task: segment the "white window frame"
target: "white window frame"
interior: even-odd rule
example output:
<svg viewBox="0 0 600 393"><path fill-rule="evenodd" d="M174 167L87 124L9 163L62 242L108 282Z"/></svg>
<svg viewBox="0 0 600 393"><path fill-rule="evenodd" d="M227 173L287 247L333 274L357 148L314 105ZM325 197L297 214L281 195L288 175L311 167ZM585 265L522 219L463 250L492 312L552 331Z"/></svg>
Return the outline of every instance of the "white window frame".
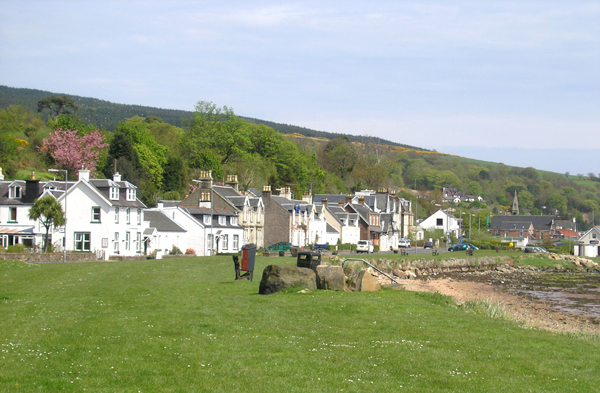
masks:
<svg viewBox="0 0 600 393"><path fill-rule="evenodd" d="M77 251L86 252L90 252L91 250L91 236L90 232L75 232L74 235L74 249Z"/></svg>
<svg viewBox="0 0 600 393"><path fill-rule="evenodd" d="M126 200L129 201L135 201L136 199L136 189L132 188L127 188L126 195Z"/></svg>
<svg viewBox="0 0 600 393"><path fill-rule="evenodd" d="M228 250L228 234L224 234L223 236L222 234L222 250Z"/></svg>
<svg viewBox="0 0 600 393"><path fill-rule="evenodd" d="M9 188L9 198L12 199L18 199L22 198L23 193L22 192L22 187L19 185L15 185Z"/></svg>
<svg viewBox="0 0 600 393"><path fill-rule="evenodd" d="M119 232L115 232L114 235L114 248L113 248L115 253L119 253Z"/></svg>
<svg viewBox="0 0 600 393"><path fill-rule="evenodd" d="M235 235L234 233L233 238L233 242L232 247L233 245L233 250L236 251L239 249L239 235Z"/></svg>
<svg viewBox="0 0 600 393"><path fill-rule="evenodd" d="M10 223L14 223L18 222L18 211L17 207L9 207L9 211L8 222Z"/></svg>
<svg viewBox="0 0 600 393"><path fill-rule="evenodd" d="M141 246L142 242L141 238L141 234L142 233L138 232L136 234L136 250L139 254L141 251Z"/></svg>
<svg viewBox="0 0 600 393"><path fill-rule="evenodd" d="M115 224L119 224L119 218L120 214L119 207L115 207Z"/></svg>
<svg viewBox="0 0 600 393"><path fill-rule="evenodd" d="M131 235L129 231L128 230L125 234L125 251L129 251L131 248Z"/></svg>
<svg viewBox="0 0 600 393"><path fill-rule="evenodd" d="M109 199L112 200L119 200L119 187L115 186L111 186L110 188L110 192Z"/></svg>
<svg viewBox="0 0 600 393"><path fill-rule="evenodd" d="M92 206L91 211L91 222L96 223L100 223L101 221L101 208L98 206Z"/></svg>
<svg viewBox="0 0 600 393"><path fill-rule="evenodd" d="M210 225L211 223L211 216L209 215L204 215L203 218L203 223L206 225Z"/></svg>
<svg viewBox="0 0 600 393"><path fill-rule="evenodd" d="M238 223L238 217L234 217L233 215L230 219L230 224L233 225L237 225Z"/></svg>
<svg viewBox="0 0 600 393"><path fill-rule="evenodd" d="M226 225L226 216L223 216L219 215L218 217L218 221L219 225Z"/></svg>
<svg viewBox="0 0 600 393"><path fill-rule="evenodd" d="M126 224L130 224L131 222L131 210L132 209L128 208L126 210Z"/></svg>
<svg viewBox="0 0 600 393"><path fill-rule="evenodd" d="M140 208L138 208L137 211L137 225L141 225L142 221L142 213Z"/></svg>

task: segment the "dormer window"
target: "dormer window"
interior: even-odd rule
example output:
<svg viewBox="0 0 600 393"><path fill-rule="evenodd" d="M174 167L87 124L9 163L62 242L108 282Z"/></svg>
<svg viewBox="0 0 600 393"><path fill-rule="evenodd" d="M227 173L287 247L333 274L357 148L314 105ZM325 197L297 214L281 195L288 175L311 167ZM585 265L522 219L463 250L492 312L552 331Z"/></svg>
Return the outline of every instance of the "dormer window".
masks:
<svg viewBox="0 0 600 393"><path fill-rule="evenodd" d="M127 190L126 197L127 201L135 201L136 199L136 190L132 188L128 188Z"/></svg>
<svg viewBox="0 0 600 393"><path fill-rule="evenodd" d="M238 223L238 221L237 223L238 219L237 217L233 217L233 215L230 219L231 226L232 225L237 225Z"/></svg>
<svg viewBox="0 0 600 393"><path fill-rule="evenodd" d="M218 219L219 225L226 225L226 216L218 216Z"/></svg>
<svg viewBox="0 0 600 393"><path fill-rule="evenodd" d="M12 185L9 189L9 198L12 199L18 199L22 198L22 188L20 185L16 184L14 185Z"/></svg>
<svg viewBox="0 0 600 393"><path fill-rule="evenodd" d="M119 198L119 188L114 186L113 186L111 187L110 188L110 200L118 200Z"/></svg>

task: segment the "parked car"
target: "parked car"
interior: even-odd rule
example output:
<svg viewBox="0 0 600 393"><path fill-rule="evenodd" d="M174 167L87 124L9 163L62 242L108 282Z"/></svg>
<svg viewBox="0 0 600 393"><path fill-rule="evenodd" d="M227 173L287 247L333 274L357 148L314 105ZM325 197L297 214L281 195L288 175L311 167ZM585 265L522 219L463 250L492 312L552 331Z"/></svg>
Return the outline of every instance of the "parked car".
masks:
<svg viewBox="0 0 600 393"><path fill-rule="evenodd" d="M426 241L423 246L424 249L431 248L429 249L433 249L434 247L434 246L433 242L429 241Z"/></svg>
<svg viewBox="0 0 600 393"><path fill-rule="evenodd" d="M400 240L399 238L398 248L411 248L411 243L410 239L405 238L401 238Z"/></svg>
<svg viewBox="0 0 600 393"><path fill-rule="evenodd" d="M461 243L464 244L468 245L472 248L471 249L475 250L479 250L479 248L474 245L470 243Z"/></svg>
<svg viewBox="0 0 600 393"><path fill-rule="evenodd" d="M534 246L527 246L523 248L523 252L528 253L544 252L548 252L544 247Z"/></svg>
<svg viewBox="0 0 600 393"><path fill-rule="evenodd" d="M285 251L290 251L291 247L291 243L287 242L278 242L278 243L268 246L268 250L271 251L282 251L287 252Z"/></svg>
<svg viewBox="0 0 600 393"><path fill-rule="evenodd" d="M458 243L460 244L456 244L449 247L448 250L449 251L453 252L454 251L465 251L470 249L474 249L467 243Z"/></svg>
<svg viewBox="0 0 600 393"><path fill-rule="evenodd" d="M357 247L356 249L357 253L373 253L374 251L374 247L371 241L365 240L359 240L357 243Z"/></svg>

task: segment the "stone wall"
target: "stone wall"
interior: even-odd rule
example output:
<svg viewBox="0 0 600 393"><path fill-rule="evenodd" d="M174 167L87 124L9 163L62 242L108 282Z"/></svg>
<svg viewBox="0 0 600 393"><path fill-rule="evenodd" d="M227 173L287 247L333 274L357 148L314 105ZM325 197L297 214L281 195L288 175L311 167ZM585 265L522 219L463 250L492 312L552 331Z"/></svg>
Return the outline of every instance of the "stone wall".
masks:
<svg viewBox="0 0 600 393"><path fill-rule="evenodd" d="M31 263L63 263L63 253L0 253L0 260L14 260ZM76 262L97 262L98 260L95 253L67 253L67 263Z"/></svg>

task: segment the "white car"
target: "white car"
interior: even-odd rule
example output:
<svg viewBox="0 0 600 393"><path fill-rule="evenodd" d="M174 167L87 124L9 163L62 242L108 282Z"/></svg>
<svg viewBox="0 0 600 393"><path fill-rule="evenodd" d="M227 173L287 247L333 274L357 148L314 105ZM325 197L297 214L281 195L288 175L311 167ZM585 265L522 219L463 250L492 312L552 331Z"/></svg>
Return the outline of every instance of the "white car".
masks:
<svg viewBox="0 0 600 393"><path fill-rule="evenodd" d="M359 253L373 253L374 251L374 247L371 241L365 240L359 240L357 244L356 252Z"/></svg>
<svg viewBox="0 0 600 393"><path fill-rule="evenodd" d="M411 246L410 239L402 238L400 240L399 238L398 248L411 248Z"/></svg>

